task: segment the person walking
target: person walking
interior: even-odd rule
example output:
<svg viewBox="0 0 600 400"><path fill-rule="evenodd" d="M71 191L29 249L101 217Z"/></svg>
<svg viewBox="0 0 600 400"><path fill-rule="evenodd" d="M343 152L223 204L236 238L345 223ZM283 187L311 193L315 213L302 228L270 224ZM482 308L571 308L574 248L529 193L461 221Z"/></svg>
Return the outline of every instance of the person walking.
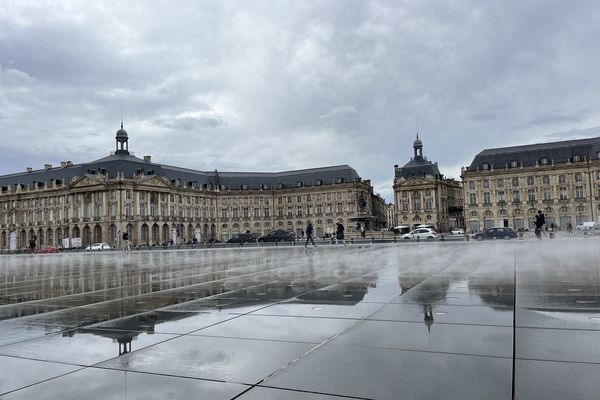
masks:
<svg viewBox="0 0 600 400"><path fill-rule="evenodd" d="M567 234L570 235L572 234L573 228L571 222L569 222L566 229L567 229Z"/></svg>
<svg viewBox="0 0 600 400"><path fill-rule="evenodd" d="M538 214L536 215L534 225L535 223L535 234L537 239L541 239L541 235L543 227L545 224L545 217L541 210L538 210Z"/></svg>
<svg viewBox="0 0 600 400"><path fill-rule="evenodd" d="M306 248L310 240L311 244L312 242L313 247L316 247L313 237L313 226L311 222L312 221L308 221L305 232L306 234L306 239L305 246Z"/></svg>
<svg viewBox="0 0 600 400"><path fill-rule="evenodd" d="M347 246L347 245L344 239L344 229L345 229L342 223L338 222L336 224L336 245L338 244L338 240L339 241L345 245L343 246Z"/></svg>

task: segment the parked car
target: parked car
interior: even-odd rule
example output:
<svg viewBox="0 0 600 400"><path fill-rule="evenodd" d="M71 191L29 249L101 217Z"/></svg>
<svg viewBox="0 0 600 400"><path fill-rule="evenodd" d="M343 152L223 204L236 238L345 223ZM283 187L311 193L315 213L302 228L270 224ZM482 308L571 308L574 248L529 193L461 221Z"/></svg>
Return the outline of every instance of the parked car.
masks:
<svg viewBox="0 0 600 400"><path fill-rule="evenodd" d="M227 239L227 243L241 243L254 242L258 239L258 235L255 233L241 233L235 235L228 240Z"/></svg>
<svg viewBox="0 0 600 400"><path fill-rule="evenodd" d="M477 240L481 241L485 239L488 240L503 239L508 240L512 238L517 238L517 233L513 229L505 227L496 227L494 228L489 228L475 234L472 237Z"/></svg>
<svg viewBox="0 0 600 400"><path fill-rule="evenodd" d="M46 247L41 247L38 251L38 253L57 253L59 249L53 246L44 246Z"/></svg>
<svg viewBox="0 0 600 400"><path fill-rule="evenodd" d="M584 231L598 228L598 226L595 221L594 223L593 221L591 222L584 222L576 226L576 230L584 230Z"/></svg>
<svg viewBox="0 0 600 400"><path fill-rule="evenodd" d="M451 234L454 235L464 235L464 229L459 228L455 228L451 230Z"/></svg>
<svg viewBox="0 0 600 400"><path fill-rule="evenodd" d="M291 241L295 241L295 233L284 230L274 230L267 234L258 238L258 242L274 242Z"/></svg>
<svg viewBox="0 0 600 400"><path fill-rule="evenodd" d="M418 228L410 232L400 236L401 239L407 240L414 239L414 240L419 239L436 239L438 236L437 232L431 228Z"/></svg>
<svg viewBox="0 0 600 400"><path fill-rule="evenodd" d="M84 249L87 251L94 251L107 250L111 249L109 245L106 243L95 243L88 246Z"/></svg>

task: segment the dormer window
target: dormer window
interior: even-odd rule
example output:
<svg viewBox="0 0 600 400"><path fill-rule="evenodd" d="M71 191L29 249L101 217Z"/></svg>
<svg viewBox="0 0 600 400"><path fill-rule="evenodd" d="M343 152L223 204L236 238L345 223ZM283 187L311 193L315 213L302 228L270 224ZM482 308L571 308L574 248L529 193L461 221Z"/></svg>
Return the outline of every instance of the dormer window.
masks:
<svg viewBox="0 0 600 400"><path fill-rule="evenodd" d="M540 160L540 164L543 165L547 165L548 163L548 159L544 157L545 158L541 158Z"/></svg>
<svg viewBox="0 0 600 400"><path fill-rule="evenodd" d="M510 167L513 168L517 168L518 166L518 161L516 160L512 160L510 163Z"/></svg>
<svg viewBox="0 0 600 400"><path fill-rule="evenodd" d="M321 186L323 183L324 182L320 179L317 179L315 183L316 186Z"/></svg>
<svg viewBox="0 0 600 400"><path fill-rule="evenodd" d="M241 190L246 190L248 189L248 185L246 184L242 184L241 186Z"/></svg>
<svg viewBox="0 0 600 400"><path fill-rule="evenodd" d="M482 166L483 171L484 170L488 170L490 169L490 165L488 163L484 163Z"/></svg>
<svg viewBox="0 0 600 400"><path fill-rule="evenodd" d="M304 185L302 181L298 181L297 183L296 181L296 187L303 187Z"/></svg>
<svg viewBox="0 0 600 400"><path fill-rule="evenodd" d="M580 162L581 160L581 156L579 155L573 155L572 157L572 161L575 162Z"/></svg>

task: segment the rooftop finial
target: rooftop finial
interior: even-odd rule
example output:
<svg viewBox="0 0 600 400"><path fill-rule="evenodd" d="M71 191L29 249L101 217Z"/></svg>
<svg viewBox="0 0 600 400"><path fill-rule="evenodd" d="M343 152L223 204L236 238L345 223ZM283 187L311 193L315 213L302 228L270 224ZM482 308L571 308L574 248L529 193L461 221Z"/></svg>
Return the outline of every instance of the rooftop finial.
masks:
<svg viewBox="0 0 600 400"><path fill-rule="evenodd" d="M122 95L121 98L121 129L123 129L123 106Z"/></svg>

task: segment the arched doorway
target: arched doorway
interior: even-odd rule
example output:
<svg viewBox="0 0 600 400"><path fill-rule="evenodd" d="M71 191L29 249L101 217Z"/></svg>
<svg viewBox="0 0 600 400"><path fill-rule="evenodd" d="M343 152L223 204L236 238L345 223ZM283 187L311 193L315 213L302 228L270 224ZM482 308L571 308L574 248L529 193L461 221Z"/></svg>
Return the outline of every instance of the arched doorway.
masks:
<svg viewBox="0 0 600 400"><path fill-rule="evenodd" d="M57 228L56 233L56 243L58 247L62 247L63 241L63 232L61 228Z"/></svg>
<svg viewBox="0 0 600 400"><path fill-rule="evenodd" d="M46 234L46 244L49 246L55 246L54 241L54 233L52 229L50 228L48 228Z"/></svg>
<svg viewBox="0 0 600 400"><path fill-rule="evenodd" d="M118 243L118 231L116 226L117 225L111 224L109 229L110 235L110 243L113 247L117 247Z"/></svg>
<svg viewBox="0 0 600 400"><path fill-rule="evenodd" d="M38 247L38 248L46 245L45 239L45 235L43 230L41 229L39 229L37 233L37 237L38 243L37 241Z"/></svg>
<svg viewBox="0 0 600 400"><path fill-rule="evenodd" d="M211 234L210 235L211 239L215 239L216 232L216 228L215 224L211 224L210 230Z"/></svg>
<svg viewBox="0 0 600 400"><path fill-rule="evenodd" d="M92 243L91 240L92 240L91 231L90 227L86 225L87 226L84 226L82 233L83 233L82 242L82 247L84 247L84 248L88 246Z"/></svg>
<svg viewBox="0 0 600 400"><path fill-rule="evenodd" d="M102 229L100 225L96 225L94 226L93 235L93 239L94 243L97 243L102 242Z"/></svg>
<svg viewBox="0 0 600 400"><path fill-rule="evenodd" d="M158 224L154 223L152 227L152 239L151 239L153 244L158 244L159 240L159 228Z"/></svg>
<svg viewBox="0 0 600 400"><path fill-rule="evenodd" d="M165 243L169 242L170 238L169 237L169 228L168 224L164 224L162 227L162 239L163 243Z"/></svg>
<svg viewBox="0 0 600 400"><path fill-rule="evenodd" d="M145 244L148 245L149 239L149 229L148 225L144 223L141 227L141 244Z"/></svg>
<svg viewBox="0 0 600 400"><path fill-rule="evenodd" d="M136 245L137 245L137 238L134 238L134 229L132 224L128 224L126 228L126 231L128 235L128 239L131 244Z"/></svg>
<svg viewBox="0 0 600 400"><path fill-rule="evenodd" d="M9 234L9 242L8 244L9 250L13 251L17 250L17 248L16 231L11 231ZM26 233L23 229L22 234L22 235L23 240L26 236ZM23 243L22 242L21 247L27 246Z"/></svg>

